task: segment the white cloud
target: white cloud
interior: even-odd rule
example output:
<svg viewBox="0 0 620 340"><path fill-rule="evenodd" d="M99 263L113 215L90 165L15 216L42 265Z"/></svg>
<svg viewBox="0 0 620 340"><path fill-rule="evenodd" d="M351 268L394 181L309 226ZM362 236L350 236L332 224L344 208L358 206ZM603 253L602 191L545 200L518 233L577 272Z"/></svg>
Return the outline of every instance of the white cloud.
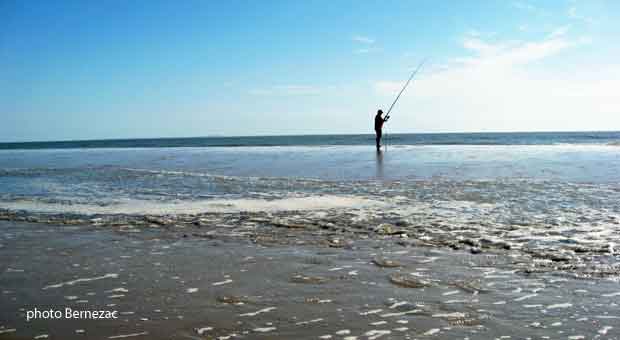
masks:
<svg viewBox="0 0 620 340"><path fill-rule="evenodd" d="M549 34L549 38L555 38L560 37L566 35L566 34L570 28L569 24L564 26L562 26L555 29Z"/></svg>
<svg viewBox="0 0 620 340"><path fill-rule="evenodd" d="M569 39L560 28L555 33L537 41L488 41L468 36L462 42L462 46L475 55L468 57L456 58L434 72L422 72L400 100L398 108L398 123L392 122L400 131L513 131L536 130L579 130L620 129L620 104L615 93L620 86L620 64L600 66L583 65L577 68L571 67L569 72L561 67L555 68L532 67L534 63L547 62L562 65L562 52L583 47L590 39L586 37ZM374 88L381 101L388 103L402 86L404 81L381 80L374 83Z"/></svg>
<svg viewBox="0 0 620 340"><path fill-rule="evenodd" d="M535 5L530 2L522 1L515 1L510 4L512 7L524 12L526 12L530 15L534 15L538 17L544 17L548 18L555 17L555 13L544 7L544 2L538 1Z"/></svg>
<svg viewBox="0 0 620 340"><path fill-rule="evenodd" d="M380 48L370 47L368 48L362 48L354 50L354 53L357 54L366 54L370 53L379 52L383 50Z"/></svg>
<svg viewBox="0 0 620 340"><path fill-rule="evenodd" d="M568 26L563 26L558 28L553 31L543 40L526 42L520 41L510 41L489 42L479 38L475 38L467 36L463 39L462 44L464 48L473 52L476 56L455 59L458 62L472 66L479 65L511 66L525 64L546 58L559 53L564 50L588 42L584 38L574 41L564 37L569 28Z"/></svg>
<svg viewBox="0 0 620 340"><path fill-rule="evenodd" d="M480 55L486 55L497 54L502 50L506 49L507 45L501 44L495 44L489 43L479 38L475 37L465 37L462 42L462 46L466 49L470 50Z"/></svg>
<svg viewBox="0 0 620 340"><path fill-rule="evenodd" d="M351 39L356 42L370 45L375 43L375 39L365 36L356 35Z"/></svg>
<svg viewBox="0 0 620 340"><path fill-rule="evenodd" d="M531 11L535 11L536 9L537 8L529 3L520 1L514 1L512 4L512 6L518 9L522 10Z"/></svg>
<svg viewBox="0 0 620 340"><path fill-rule="evenodd" d="M248 92L252 95L263 96L287 96L310 95L316 95L321 93L322 89L318 87L314 86L300 85L278 85L265 88L253 89Z"/></svg>
<svg viewBox="0 0 620 340"><path fill-rule="evenodd" d="M377 52L382 50L381 48L373 47L374 43L375 43L375 39L366 36L361 36L359 35L352 37L352 40L365 46L355 49L352 53L359 54L366 54L374 52Z"/></svg>
<svg viewBox="0 0 620 340"><path fill-rule="evenodd" d="M590 24L594 23L594 19L590 17L585 16L579 13L578 14L577 8L576 6L573 6L569 7L567 13L569 18L576 20L582 21L586 23Z"/></svg>
<svg viewBox="0 0 620 340"><path fill-rule="evenodd" d="M576 18L577 16L576 12L576 8L575 6L571 6L568 10L568 16L571 18Z"/></svg>

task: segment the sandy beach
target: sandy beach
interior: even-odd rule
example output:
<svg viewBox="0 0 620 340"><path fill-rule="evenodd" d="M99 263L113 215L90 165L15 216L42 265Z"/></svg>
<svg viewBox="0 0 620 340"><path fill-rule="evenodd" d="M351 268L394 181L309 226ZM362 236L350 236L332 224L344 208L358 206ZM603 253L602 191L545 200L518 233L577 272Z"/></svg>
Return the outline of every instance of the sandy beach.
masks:
<svg viewBox="0 0 620 340"><path fill-rule="evenodd" d="M240 232L233 226L221 225L215 228L167 225L153 220L149 227L61 225L6 221L0 222L0 321L0 339L107 339L130 338L159 339L500 339L508 337L523 339L618 339L620 307L616 302L620 292L617 281L609 278L580 278L561 272L537 269L526 256L494 249L472 250L471 246L458 250L434 247L421 241L407 238L406 234L378 230L365 232L285 224ZM26 313L34 310L104 310L117 312L118 319L98 320L37 319L26 321ZM246 219L260 223L261 217L249 214Z"/></svg>

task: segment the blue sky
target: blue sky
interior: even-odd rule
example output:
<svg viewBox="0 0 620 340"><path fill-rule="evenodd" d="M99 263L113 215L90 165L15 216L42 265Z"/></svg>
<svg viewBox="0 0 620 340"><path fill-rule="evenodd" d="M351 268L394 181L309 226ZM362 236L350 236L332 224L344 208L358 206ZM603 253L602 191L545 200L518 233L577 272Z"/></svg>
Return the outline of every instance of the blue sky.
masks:
<svg viewBox="0 0 620 340"><path fill-rule="evenodd" d="M387 128L392 132L620 130L620 46L620 1L517 1L191 1L0 1L0 141L283 134L372 133L372 115L378 107L387 108L410 72L424 58L429 58L428 64L401 99Z"/></svg>

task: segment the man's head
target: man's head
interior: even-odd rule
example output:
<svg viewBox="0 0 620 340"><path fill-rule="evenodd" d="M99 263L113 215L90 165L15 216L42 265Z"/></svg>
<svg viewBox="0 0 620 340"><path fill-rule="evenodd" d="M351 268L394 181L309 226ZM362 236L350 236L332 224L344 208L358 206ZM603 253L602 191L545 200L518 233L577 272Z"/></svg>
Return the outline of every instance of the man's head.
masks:
<svg viewBox="0 0 620 340"><path fill-rule="evenodd" d="M383 112L380 108L377 112L377 115L382 115L383 113Z"/></svg>

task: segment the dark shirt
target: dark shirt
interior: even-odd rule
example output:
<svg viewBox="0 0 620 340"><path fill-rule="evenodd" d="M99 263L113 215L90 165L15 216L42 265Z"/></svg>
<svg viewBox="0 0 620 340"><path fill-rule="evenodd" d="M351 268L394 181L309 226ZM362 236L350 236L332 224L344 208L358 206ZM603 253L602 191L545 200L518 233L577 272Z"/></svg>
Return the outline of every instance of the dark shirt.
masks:
<svg viewBox="0 0 620 340"><path fill-rule="evenodd" d="M375 131L379 131L381 130L383 125L385 121L384 118L381 117L381 115L376 115L375 118Z"/></svg>

